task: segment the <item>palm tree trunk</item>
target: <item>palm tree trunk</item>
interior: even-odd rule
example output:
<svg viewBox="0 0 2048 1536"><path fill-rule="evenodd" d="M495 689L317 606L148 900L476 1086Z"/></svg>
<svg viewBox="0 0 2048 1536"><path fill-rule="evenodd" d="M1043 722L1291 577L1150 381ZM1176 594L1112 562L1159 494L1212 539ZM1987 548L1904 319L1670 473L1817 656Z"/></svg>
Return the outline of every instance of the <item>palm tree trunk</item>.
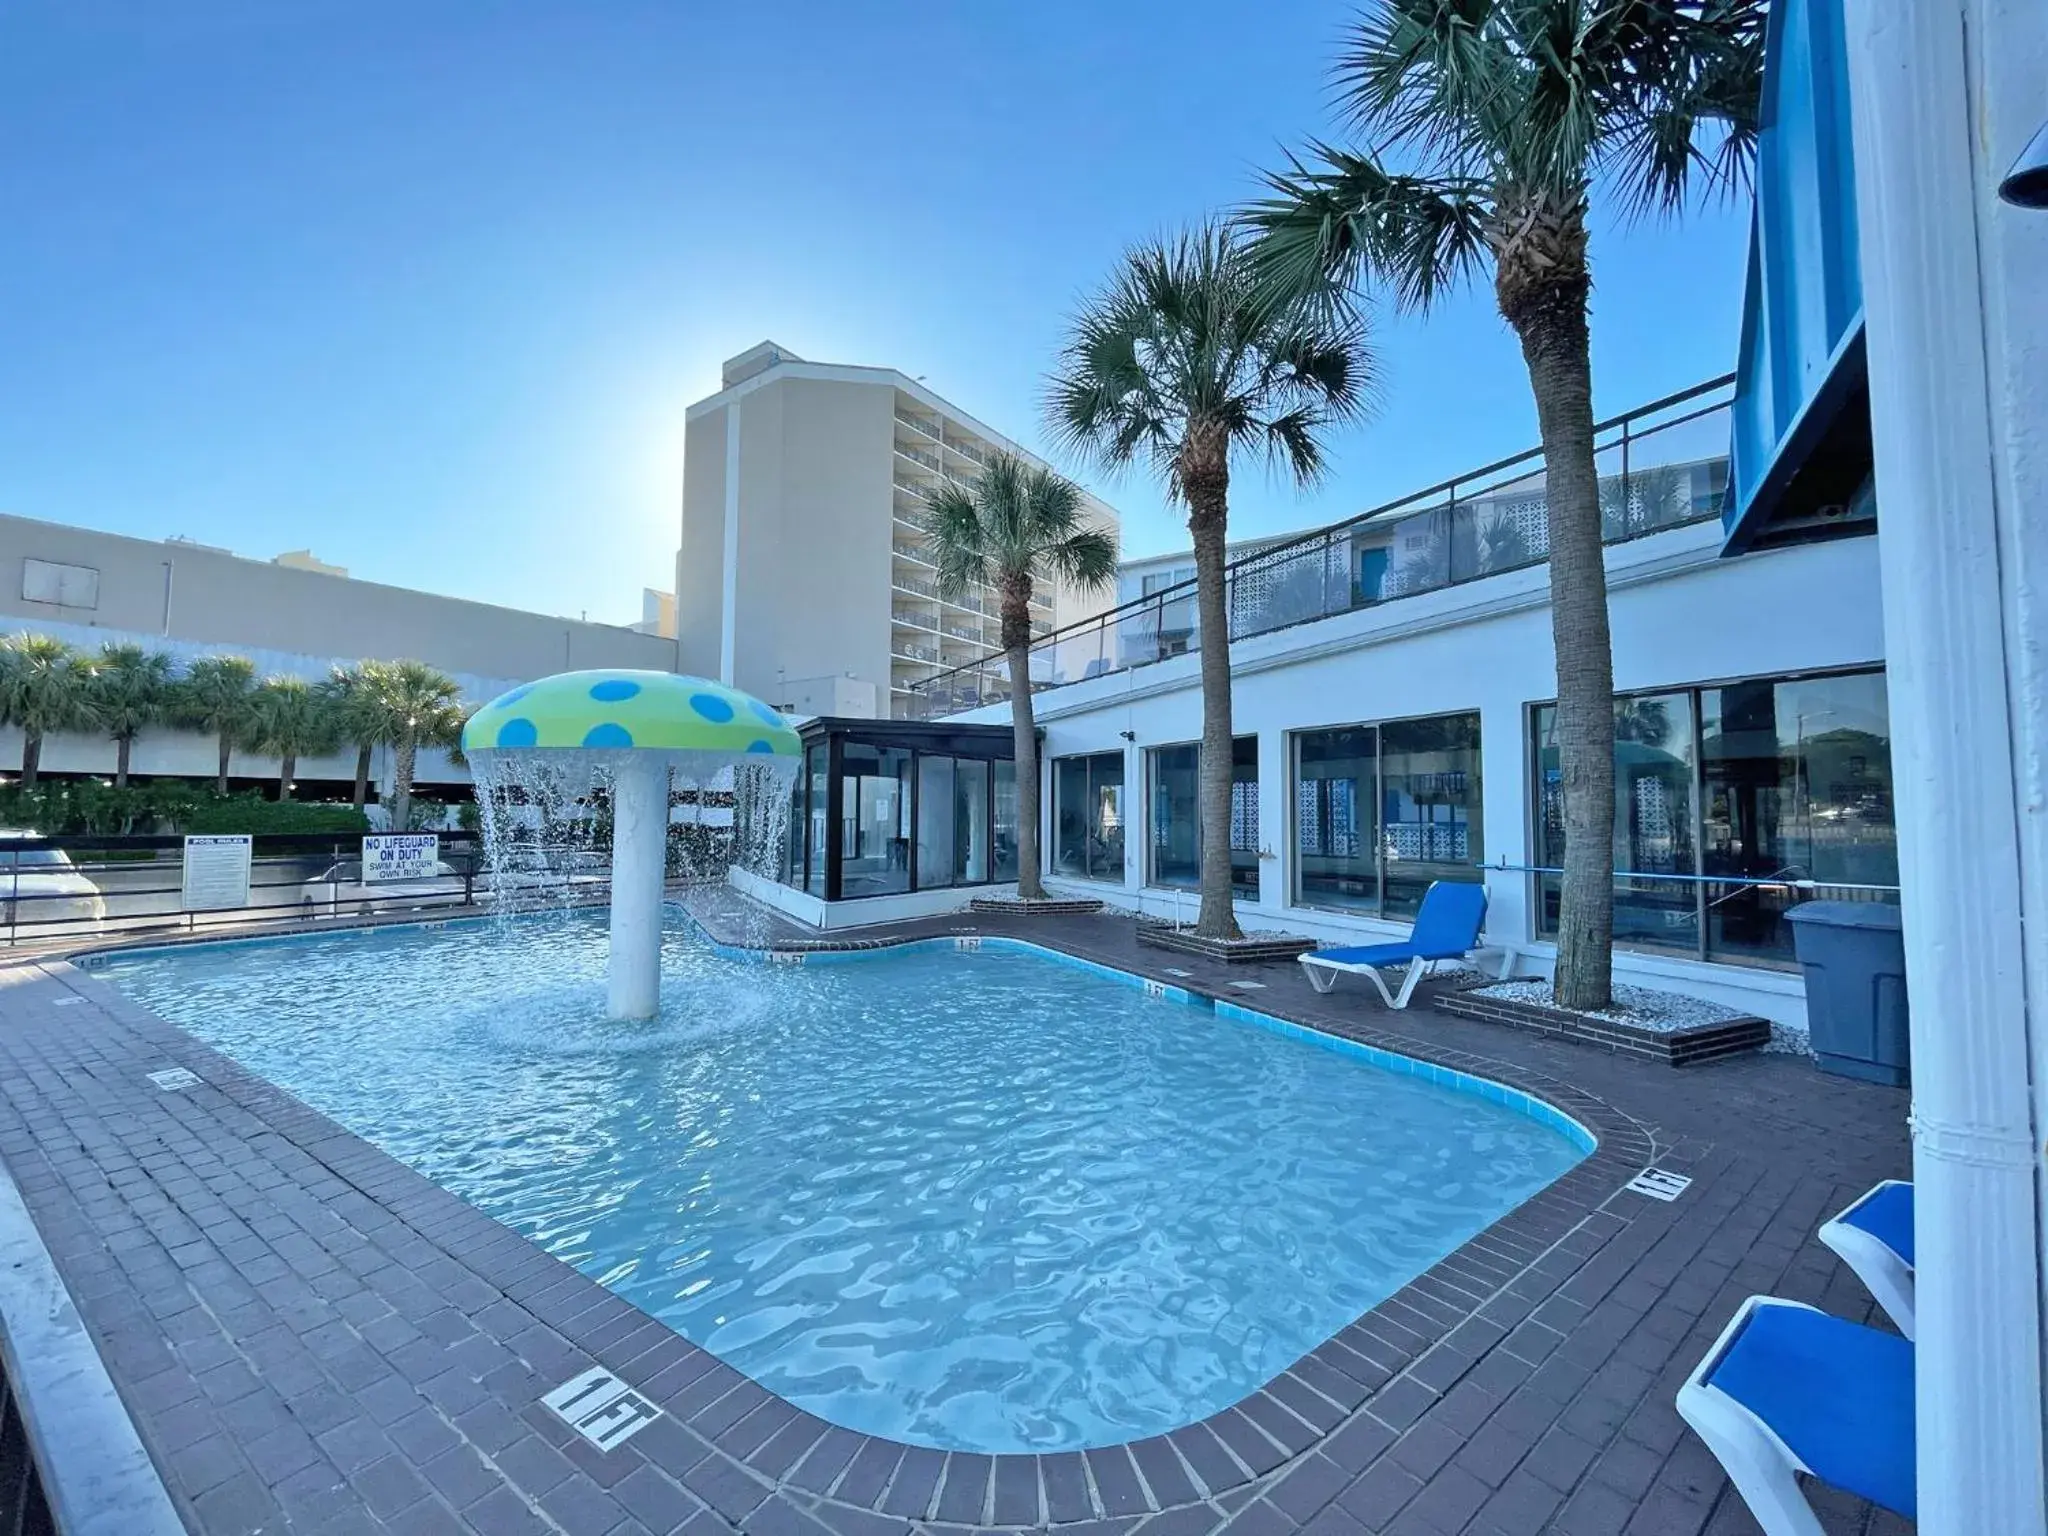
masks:
<svg viewBox="0 0 2048 1536"><path fill-rule="evenodd" d="M38 781L42 740L41 733L25 732L21 762L20 785L23 789L33 789Z"/></svg>
<svg viewBox="0 0 2048 1536"><path fill-rule="evenodd" d="M224 730L219 736L216 793L224 798L229 792L229 770L233 742L230 734Z"/></svg>
<svg viewBox="0 0 2048 1536"><path fill-rule="evenodd" d="M124 735L116 738L117 752L117 761L114 787L118 790L124 790L128 786L133 740L131 736Z"/></svg>
<svg viewBox="0 0 2048 1536"><path fill-rule="evenodd" d="M1034 711L1029 679L1028 607L1020 622L1027 641L1011 645L1005 652L1010 675L1017 807L1018 892L1022 900L1041 900L1046 896L1041 877L1039 849L1039 779ZM1006 610L1003 621L1006 632L1011 628Z"/></svg>
<svg viewBox="0 0 2048 1536"><path fill-rule="evenodd" d="M406 832L409 826L413 779L415 769L416 745L409 737L396 743L394 771L394 787L391 832Z"/></svg>
<svg viewBox="0 0 2048 1536"><path fill-rule="evenodd" d="M297 761L296 754L287 752L281 756L279 783L279 802L291 801Z"/></svg>
<svg viewBox="0 0 2048 1536"><path fill-rule="evenodd" d="M1200 903L1195 933L1205 938L1234 939L1242 937L1234 916L1231 876L1230 822L1233 743L1226 564L1228 459L1204 475L1183 477L1188 498L1197 577L1197 604L1203 723L1199 770L1200 834Z"/></svg>
<svg viewBox="0 0 2048 1536"><path fill-rule="evenodd" d="M1613 671L1593 427L1586 299L1590 284L1581 266L1578 280L1548 284L1539 301L1522 303L1509 318L1519 333L1538 411L1545 462L1550 587L1557 683L1556 737L1559 749L1565 842L1554 992L1559 1005L1576 1011L1606 1007L1611 1000L1615 793Z"/></svg>
<svg viewBox="0 0 2048 1536"><path fill-rule="evenodd" d="M353 795L353 807L360 810L366 805L373 750L372 744L362 743L358 748Z"/></svg>

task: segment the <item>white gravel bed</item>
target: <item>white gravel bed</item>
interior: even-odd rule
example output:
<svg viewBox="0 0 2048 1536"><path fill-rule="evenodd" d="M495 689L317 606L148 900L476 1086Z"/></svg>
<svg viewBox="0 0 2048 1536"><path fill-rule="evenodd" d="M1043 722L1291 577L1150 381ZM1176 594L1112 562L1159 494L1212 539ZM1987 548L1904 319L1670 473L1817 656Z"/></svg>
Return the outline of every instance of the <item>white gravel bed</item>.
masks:
<svg viewBox="0 0 2048 1536"><path fill-rule="evenodd" d="M1709 1026L1748 1016L1740 1010L1686 995L1616 983L1612 988L1613 1004L1607 1009L1587 1012L1585 1016L1661 1032ZM1469 995L1497 998L1557 1008L1549 980L1522 980L1500 982L1474 989Z"/></svg>

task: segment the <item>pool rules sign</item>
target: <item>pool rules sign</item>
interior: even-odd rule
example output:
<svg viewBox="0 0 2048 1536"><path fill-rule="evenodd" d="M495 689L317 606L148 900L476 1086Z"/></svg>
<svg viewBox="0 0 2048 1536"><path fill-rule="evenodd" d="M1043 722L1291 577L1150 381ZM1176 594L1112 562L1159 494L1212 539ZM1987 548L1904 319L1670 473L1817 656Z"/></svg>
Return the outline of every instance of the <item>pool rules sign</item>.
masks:
<svg viewBox="0 0 2048 1536"><path fill-rule="evenodd" d="M231 835L197 835L184 838L181 885L181 906L184 911L213 911L245 907L249 904L252 838L249 834Z"/></svg>
<svg viewBox="0 0 2048 1536"><path fill-rule="evenodd" d="M427 879L438 873L438 836L433 834L372 834L362 838L362 870L364 883Z"/></svg>

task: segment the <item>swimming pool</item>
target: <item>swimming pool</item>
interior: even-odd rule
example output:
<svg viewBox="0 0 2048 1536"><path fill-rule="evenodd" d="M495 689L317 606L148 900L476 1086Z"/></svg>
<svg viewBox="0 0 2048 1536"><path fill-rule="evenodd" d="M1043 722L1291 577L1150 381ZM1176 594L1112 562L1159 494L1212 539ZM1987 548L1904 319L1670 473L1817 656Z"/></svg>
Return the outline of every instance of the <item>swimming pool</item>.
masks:
<svg viewBox="0 0 2048 1536"><path fill-rule="evenodd" d="M1584 1139L1517 1110L1025 950L928 947L797 967L728 958L675 920L665 944L662 1016L647 1025L604 1021L602 914L144 952L112 959L98 975L569 1262L788 1400L847 1428L952 1450L1045 1451L1121 1443L1202 1419L1257 1387L1585 1156Z"/></svg>

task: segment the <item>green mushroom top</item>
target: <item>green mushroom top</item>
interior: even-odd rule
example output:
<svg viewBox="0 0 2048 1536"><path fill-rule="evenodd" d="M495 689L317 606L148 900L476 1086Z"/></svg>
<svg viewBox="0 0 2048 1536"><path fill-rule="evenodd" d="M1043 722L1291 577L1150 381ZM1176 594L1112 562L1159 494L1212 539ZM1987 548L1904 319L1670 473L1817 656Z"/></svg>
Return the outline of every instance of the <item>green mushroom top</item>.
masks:
<svg viewBox="0 0 2048 1536"><path fill-rule="evenodd" d="M745 692L699 677L653 671L608 669L563 673L513 688L480 708L463 728L462 745L465 754L503 749L633 749L785 757L801 756L800 738L782 715Z"/></svg>

